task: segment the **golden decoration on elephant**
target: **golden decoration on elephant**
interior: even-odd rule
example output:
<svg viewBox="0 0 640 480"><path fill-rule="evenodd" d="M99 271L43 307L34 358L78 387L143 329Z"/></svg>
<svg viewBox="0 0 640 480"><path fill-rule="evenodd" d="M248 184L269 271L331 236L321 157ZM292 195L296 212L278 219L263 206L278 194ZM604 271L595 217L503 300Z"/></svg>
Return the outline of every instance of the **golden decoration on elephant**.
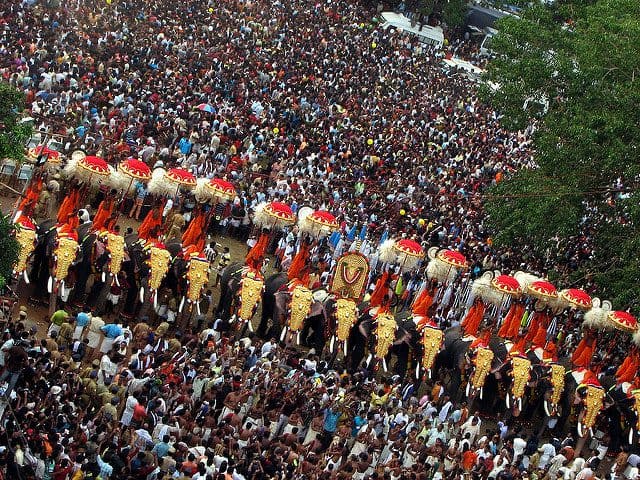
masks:
<svg viewBox="0 0 640 480"><path fill-rule="evenodd" d="M186 277L188 281L188 285L186 297L192 302L198 302L203 288L209 282L209 264L208 259L196 256L190 258L187 269Z"/></svg>
<svg viewBox="0 0 640 480"><path fill-rule="evenodd" d="M511 392L515 398L522 398L524 394L526 386L530 378L531 361L526 358L516 356L511 359L513 369L512 372L513 380L511 388Z"/></svg>
<svg viewBox="0 0 640 480"><path fill-rule="evenodd" d="M552 386L552 393L550 401L552 405L557 405L564 389L565 381L564 379L565 375L565 369L562 365L554 364L551 367L551 377L550 381Z"/></svg>
<svg viewBox="0 0 640 480"><path fill-rule="evenodd" d="M353 300L341 298L337 300L335 305L336 311L337 326L336 333L338 340L345 341L348 339L350 332L357 318L357 305Z"/></svg>
<svg viewBox="0 0 640 480"><path fill-rule="evenodd" d="M424 328L422 338L423 347L422 366L427 370L431 369L442 344L444 334L442 330L428 326Z"/></svg>
<svg viewBox="0 0 640 480"><path fill-rule="evenodd" d="M125 242L124 237L108 232L106 235L107 242L106 243L106 247L110 255L109 270L111 274L116 275L119 273L122 263L124 259L125 251L124 252Z"/></svg>
<svg viewBox="0 0 640 480"><path fill-rule="evenodd" d="M365 256L356 252L350 252L341 256L336 263L335 273L330 284L330 291L340 297L347 298L357 301L362 297L369 274L369 264Z"/></svg>
<svg viewBox="0 0 640 480"><path fill-rule="evenodd" d="M28 260L35 248L36 242L36 232L32 229L21 226L16 229L16 239L20 246L20 248L17 261L14 266L13 271L18 274L22 273L26 269Z"/></svg>
<svg viewBox="0 0 640 480"><path fill-rule="evenodd" d="M301 285L296 285L291 292L289 324L289 328L294 332L300 331L304 325L304 321L309 314L313 300L313 295L311 290Z"/></svg>
<svg viewBox="0 0 640 480"><path fill-rule="evenodd" d="M376 320L377 323L376 328L376 335L377 339L375 352L376 358L385 358L395 339L395 335L397 328L397 324L392 313L385 312L377 315Z"/></svg>
<svg viewBox="0 0 640 480"><path fill-rule="evenodd" d="M582 422L583 426L590 429L594 425L598 415L603 408L605 392L603 388L589 384L587 387L585 402L585 410Z"/></svg>
<svg viewBox="0 0 640 480"><path fill-rule="evenodd" d="M69 268L73 262L75 260L78 248L78 243L73 238L67 237L58 237L57 244L54 250L55 266L54 277L59 280L65 279L67 277Z"/></svg>
<svg viewBox="0 0 640 480"><path fill-rule="evenodd" d="M477 349L473 362L475 367L470 379L470 382L473 387L477 389L483 387L487 376L491 370L491 366L494 356L493 351L487 348L481 348L483 347Z"/></svg>
<svg viewBox="0 0 640 480"><path fill-rule="evenodd" d="M242 320L246 321L250 320L254 313L256 305L257 305L261 298L264 286L264 280L260 277L252 278L248 276L244 276L241 281L240 290L240 306L238 312L238 317Z"/></svg>
<svg viewBox="0 0 640 480"><path fill-rule="evenodd" d="M150 267L150 272L148 282L149 288L155 291L159 289L162 281L169 270L170 254L166 249L155 246L150 247L150 254L148 264Z"/></svg>

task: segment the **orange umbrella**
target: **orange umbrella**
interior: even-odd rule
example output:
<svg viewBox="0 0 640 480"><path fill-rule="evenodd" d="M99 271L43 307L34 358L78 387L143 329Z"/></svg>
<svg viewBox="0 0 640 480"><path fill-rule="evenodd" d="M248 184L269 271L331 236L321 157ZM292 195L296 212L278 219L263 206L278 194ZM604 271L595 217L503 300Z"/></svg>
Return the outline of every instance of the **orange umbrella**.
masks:
<svg viewBox="0 0 640 480"><path fill-rule="evenodd" d="M451 250L442 250L437 254L437 258L447 264L457 268L468 268L468 263L466 257L461 253L457 251Z"/></svg>
<svg viewBox="0 0 640 480"><path fill-rule="evenodd" d="M625 311L611 311L607 316L608 320L612 323L615 328L626 332L633 333L638 329L638 323L636 317Z"/></svg>
<svg viewBox="0 0 640 480"><path fill-rule="evenodd" d="M592 306L592 301L591 297L587 293L582 290L578 289L567 289L569 290L564 290L560 293L560 297L566 301L572 306L584 310L589 310Z"/></svg>
<svg viewBox="0 0 640 480"><path fill-rule="evenodd" d="M118 170L124 174L134 179L145 181L150 180L152 175L151 169L143 162L134 158L130 158L121 162L118 167Z"/></svg>
<svg viewBox="0 0 640 480"><path fill-rule="evenodd" d="M223 201L224 200L229 201L233 200L236 196L236 188L232 183L222 179L214 178L205 184L206 188L211 191L212 195L219 201Z"/></svg>

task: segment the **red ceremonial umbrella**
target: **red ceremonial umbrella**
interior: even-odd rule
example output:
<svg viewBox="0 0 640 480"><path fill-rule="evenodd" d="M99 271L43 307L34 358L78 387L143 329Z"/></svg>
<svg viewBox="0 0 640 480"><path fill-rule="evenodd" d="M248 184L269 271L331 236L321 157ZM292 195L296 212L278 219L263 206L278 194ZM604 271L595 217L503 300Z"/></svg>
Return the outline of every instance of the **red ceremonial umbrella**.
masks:
<svg viewBox="0 0 640 480"><path fill-rule="evenodd" d="M232 183L225 180L221 179L214 178L205 184L206 188L210 190L215 198L219 200L225 200L229 201L233 200L236 196L236 188Z"/></svg>
<svg viewBox="0 0 640 480"><path fill-rule="evenodd" d="M545 300L554 299L558 297L558 293L555 286L549 282L545 281L535 281L530 284L527 289L527 293L532 296L540 299Z"/></svg>
<svg viewBox="0 0 640 480"><path fill-rule="evenodd" d="M310 225L310 229L312 233L318 236L326 235L331 233L339 228L339 225L334 215L327 211L321 210L313 212L306 217L306 221L308 221Z"/></svg>
<svg viewBox="0 0 640 480"><path fill-rule="evenodd" d="M78 160L78 167L87 171L91 174L94 174L102 176L106 176L110 175L110 171L107 162L103 159L99 157L95 156L87 156Z"/></svg>
<svg viewBox="0 0 640 480"><path fill-rule="evenodd" d="M47 157L47 162L53 164L59 164L61 161L61 157L59 152L53 150L46 146L41 145L34 148L31 148L28 153L28 156L34 160L35 160L41 155Z"/></svg>
<svg viewBox="0 0 640 480"><path fill-rule="evenodd" d="M152 175L151 169L143 162L134 158L130 158L121 162L118 167L119 171L133 179L141 180L146 181L150 180Z"/></svg>
<svg viewBox="0 0 640 480"><path fill-rule="evenodd" d="M283 203L274 201L266 204L263 210L264 214L271 218L272 227L278 226L282 226L295 223L295 215L289 206Z"/></svg>
<svg viewBox="0 0 640 480"><path fill-rule="evenodd" d="M402 239L395 242L393 246L395 250L396 250L400 253L419 258L424 258L424 251L421 245L413 240L407 239Z"/></svg>
<svg viewBox="0 0 640 480"><path fill-rule="evenodd" d="M465 256L458 251L450 250L442 250L437 254L437 258L443 262L453 267L460 268L467 268L468 266L467 260Z"/></svg>
<svg viewBox="0 0 640 480"><path fill-rule="evenodd" d="M609 312L607 318L612 323L615 328L626 332L633 333L637 330L638 326L637 320L634 316L629 313L625 311L613 311Z"/></svg>
<svg viewBox="0 0 640 480"><path fill-rule="evenodd" d="M560 292L560 297L570 304L572 306L580 309L587 310L592 307L592 300L589 294L579 289L567 289Z"/></svg>
<svg viewBox="0 0 640 480"><path fill-rule="evenodd" d="M165 178L179 185L190 187L196 186L196 177L192 174L184 169L178 168L172 168L165 173Z"/></svg>
<svg viewBox="0 0 640 480"><path fill-rule="evenodd" d="M522 291L520 284L517 279L511 276L507 275L499 275L490 282L493 288L502 293L510 295L519 295Z"/></svg>
<svg viewBox="0 0 640 480"><path fill-rule="evenodd" d="M397 262L399 263L402 270L410 270L416 267L418 263L425 255L424 250L420 244L410 239L401 239L393 243L393 248L397 253Z"/></svg>

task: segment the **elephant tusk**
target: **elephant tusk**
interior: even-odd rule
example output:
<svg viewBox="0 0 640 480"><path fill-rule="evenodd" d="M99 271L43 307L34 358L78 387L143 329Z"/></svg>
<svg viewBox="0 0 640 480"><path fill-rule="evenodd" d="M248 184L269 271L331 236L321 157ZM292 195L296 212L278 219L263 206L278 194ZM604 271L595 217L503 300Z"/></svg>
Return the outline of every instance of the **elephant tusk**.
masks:
<svg viewBox="0 0 640 480"><path fill-rule="evenodd" d="M427 374L429 379L432 379L432 370L431 368L427 370Z"/></svg>
<svg viewBox="0 0 640 480"><path fill-rule="evenodd" d="M628 443L631 445L633 442L633 438L634 434L632 426L629 430Z"/></svg>
<svg viewBox="0 0 640 480"><path fill-rule="evenodd" d="M373 356L374 355L370 354L369 355L367 358L366 364L367 368L368 368L372 360Z"/></svg>
<svg viewBox="0 0 640 480"><path fill-rule="evenodd" d="M251 320L249 320L248 319L247 324L249 331L253 333L254 331L254 330Z"/></svg>
<svg viewBox="0 0 640 480"><path fill-rule="evenodd" d="M63 297L65 296L65 284L64 280L61 280L60 285L60 296Z"/></svg>
<svg viewBox="0 0 640 480"><path fill-rule="evenodd" d="M331 337L330 346L329 344L330 353L334 354L335 339L335 335Z"/></svg>
<svg viewBox="0 0 640 480"><path fill-rule="evenodd" d="M51 275L48 280L47 287L48 293L52 293L53 287L53 278Z"/></svg>
<svg viewBox="0 0 640 480"><path fill-rule="evenodd" d="M28 284L30 283L26 269L23 272L23 277L26 284Z"/></svg>
<svg viewBox="0 0 640 480"><path fill-rule="evenodd" d="M483 387L480 387L479 397L481 401L482 399L483 401Z"/></svg>
<svg viewBox="0 0 640 480"><path fill-rule="evenodd" d="M549 402L545 400L543 403L545 414L548 416L552 416L550 410L549 406Z"/></svg>
<svg viewBox="0 0 640 480"><path fill-rule="evenodd" d="M140 302L143 303L144 301L144 287L141 287L140 289L139 296Z"/></svg>
<svg viewBox="0 0 640 480"><path fill-rule="evenodd" d="M416 365L415 376L415 378L418 379L420 378L420 365L418 362Z"/></svg>
<svg viewBox="0 0 640 480"><path fill-rule="evenodd" d="M103 270L101 277L103 284L106 280L106 275L104 271Z"/></svg>
<svg viewBox="0 0 640 480"><path fill-rule="evenodd" d="M153 299L154 309L157 309L157 294L155 291L153 294Z"/></svg>
<svg viewBox="0 0 640 480"><path fill-rule="evenodd" d="M282 332L280 338L281 341L284 341L287 331L287 327L285 326L282 330Z"/></svg>
<svg viewBox="0 0 640 480"><path fill-rule="evenodd" d="M510 409L511 407L511 398L509 393L507 393L506 396L505 400L507 409Z"/></svg>
<svg viewBox="0 0 640 480"><path fill-rule="evenodd" d="M22 210L18 210L14 216L12 223L16 223L22 214Z"/></svg>
<svg viewBox="0 0 640 480"><path fill-rule="evenodd" d="M344 355L346 355L348 351L348 347L347 340L346 338L344 341L343 347L343 351Z"/></svg>
<svg viewBox="0 0 640 480"><path fill-rule="evenodd" d="M120 287L119 278L118 280L118 276L117 273L114 277L115 282L118 287Z"/></svg>
<svg viewBox="0 0 640 480"><path fill-rule="evenodd" d="M296 337L296 345L300 346L300 334L301 336L300 332L297 332Z"/></svg>
<svg viewBox="0 0 640 480"><path fill-rule="evenodd" d="M201 315L201 311L200 309L199 302L196 302L196 309L197 315Z"/></svg>
<svg viewBox="0 0 640 480"><path fill-rule="evenodd" d="M471 384L469 383L467 383L466 388L466 396L469 397L470 395Z"/></svg>
<svg viewBox="0 0 640 480"><path fill-rule="evenodd" d="M183 310L184 305L185 303L185 299L187 299L183 296L178 309L178 310L180 314Z"/></svg>
<svg viewBox="0 0 640 480"><path fill-rule="evenodd" d="M229 323L233 323L236 319L236 314L232 315L229 319Z"/></svg>
<svg viewBox="0 0 640 480"><path fill-rule="evenodd" d="M382 365L384 372L387 372L387 364L385 359L383 356L382 361Z"/></svg>
<svg viewBox="0 0 640 480"><path fill-rule="evenodd" d="M580 438L584 437L584 433L585 433L582 426L582 422L578 422L577 428L577 432Z"/></svg>
<svg viewBox="0 0 640 480"><path fill-rule="evenodd" d="M522 398L520 398L522 397L518 398L518 409L521 413L522 409Z"/></svg>

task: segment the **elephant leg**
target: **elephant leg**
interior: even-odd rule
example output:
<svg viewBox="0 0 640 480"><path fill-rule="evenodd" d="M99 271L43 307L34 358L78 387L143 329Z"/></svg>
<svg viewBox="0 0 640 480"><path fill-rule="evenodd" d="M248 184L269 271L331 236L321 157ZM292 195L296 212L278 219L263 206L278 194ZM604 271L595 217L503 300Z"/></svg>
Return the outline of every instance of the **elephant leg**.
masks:
<svg viewBox="0 0 640 480"><path fill-rule="evenodd" d="M449 391L452 392L454 399L451 399L457 402L461 402L461 394L460 387L462 383L462 378L460 370L458 368L454 368L450 376L450 384Z"/></svg>
<svg viewBox="0 0 640 480"><path fill-rule="evenodd" d="M319 316L313 325L314 335L314 347L318 356L320 356L324 348L326 342L325 341L324 331L323 318Z"/></svg>
<svg viewBox="0 0 640 480"><path fill-rule="evenodd" d="M350 342L349 342L351 346L350 351L346 354L349 358L349 362L350 368L351 373L357 371L365 355L365 349L366 341L362 336L358 335L354 335L352 339L350 337Z"/></svg>
<svg viewBox="0 0 640 480"><path fill-rule="evenodd" d="M393 351L396 355L396 362L394 368L394 372L399 375L401 379L405 378L407 370L409 355L409 346L403 343L394 347Z"/></svg>

